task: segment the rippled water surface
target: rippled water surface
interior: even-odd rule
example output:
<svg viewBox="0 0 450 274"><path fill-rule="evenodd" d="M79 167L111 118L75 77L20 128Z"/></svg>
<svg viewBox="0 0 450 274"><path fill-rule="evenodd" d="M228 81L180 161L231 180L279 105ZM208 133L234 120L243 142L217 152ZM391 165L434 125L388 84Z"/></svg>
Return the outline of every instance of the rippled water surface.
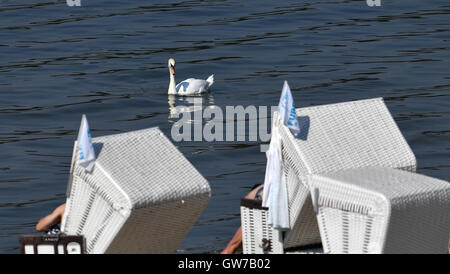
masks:
<svg viewBox="0 0 450 274"><path fill-rule="evenodd" d="M450 147L450 4L448 0L422 1L414 0L394 1L382 0L382 7L368 7L365 0L349 1L334 0L326 1L126 1L82 0L82 7L70 8L64 1L36 0L0 0L0 147L2 158L0 162L0 253L18 253L18 235L32 233L37 219L49 213L64 200L72 149L82 113L88 116L93 136L98 136L157 126L169 136L174 121L170 111L176 105L191 106L190 99L167 97L168 78L167 59L173 56L177 61L177 80L193 77L205 78L214 72L216 80L212 94L202 98L204 106L277 105L283 80L289 80L297 107L384 96L387 105L417 157L420 172L446 180L450 179L449 151ZM179 252L200 253L221 251L240 223L239 202L252 185L264 181L265 157L260 151L258 142L232 143L183 142L176 144L183 153L210 182L212 190L211 201L181 246Z"/></svg>

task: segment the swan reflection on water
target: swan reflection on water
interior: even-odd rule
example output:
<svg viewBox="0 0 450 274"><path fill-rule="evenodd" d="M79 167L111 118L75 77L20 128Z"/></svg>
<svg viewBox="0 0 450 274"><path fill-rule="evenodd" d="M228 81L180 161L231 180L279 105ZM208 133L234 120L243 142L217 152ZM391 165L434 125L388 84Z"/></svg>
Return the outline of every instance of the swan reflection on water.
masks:
<svg viewBox="0 0 450 274"><path fill-rule="evenodd" d="M202 112L205 108L209 106L214 105L214 99L213 94L209 93L201 96L184 96L168 95L169 114L168 119L171 123L175 122L183 115L187 113L191 113L191 117L194 117L193 113L197 111L201 111ZM191 124L193 121L191 119Z"/></svg>

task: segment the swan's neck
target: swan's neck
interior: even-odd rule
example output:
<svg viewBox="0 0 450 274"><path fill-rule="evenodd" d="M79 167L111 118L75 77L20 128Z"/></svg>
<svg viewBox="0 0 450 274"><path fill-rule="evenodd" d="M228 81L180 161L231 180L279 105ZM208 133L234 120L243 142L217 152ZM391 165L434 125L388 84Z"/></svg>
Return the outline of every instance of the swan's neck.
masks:
<svg viewBox="0 0 450 274"><path fill-rule="evenodd" d="M171 72L170 74L170 79L168 91L168 94L176 94L176 86L175 77Z"/></svg>

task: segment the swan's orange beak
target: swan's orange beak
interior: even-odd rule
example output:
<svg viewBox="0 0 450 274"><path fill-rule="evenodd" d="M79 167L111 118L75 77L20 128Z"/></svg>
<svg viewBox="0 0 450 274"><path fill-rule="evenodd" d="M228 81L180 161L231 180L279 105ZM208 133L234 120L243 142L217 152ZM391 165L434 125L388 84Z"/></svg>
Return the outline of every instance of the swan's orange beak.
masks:
<svg viewBox="0 0 450 274"><path fill-rule="evenodd" d="M174 76L175 74L175 70L174 66L171 66L170 70L171 68L171 72Z"/></svg>

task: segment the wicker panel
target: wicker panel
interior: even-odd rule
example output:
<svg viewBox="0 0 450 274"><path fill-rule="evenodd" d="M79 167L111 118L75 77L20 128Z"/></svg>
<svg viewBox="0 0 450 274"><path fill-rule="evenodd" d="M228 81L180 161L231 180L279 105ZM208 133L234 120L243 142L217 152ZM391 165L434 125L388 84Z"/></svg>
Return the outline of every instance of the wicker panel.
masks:
<svg viewBox="0 0 450 274"><path fill-rule="evenodd" d="M171 202L151 207L138 209L134 214L132 214L113 241L105 253L132 253L136 254L143 253L157 254L166 253L173 253L180 243L172 239L184 239L190 228L198 217L198 212L201 212L208 202L205 196L203 199L197 197L193 199L187 199L183 201ZM136 238L146 240L135 241ZM148 220L153 220L152 224Z"/></svg>
<svg viewBox="0 0 450 274"><path fill-rule="evenodd" d="M268 209L260 206L260 201L258 206L247 206L245 203L246 198L241 201L241 210L243 249L243 254L279 254L283 253L283 245L282 238L279 232L272 229L271 230L268 224Z"/></svg>
<svg viewBox="0 0 450 274"><path fill-rule="evenodd" d="M311 176L309 180L312 189L317 189L319 195L317 203L319 208L318 220L325 252L334 253L447 253L450 224L450 184L444 181L417 174L389 168L375 167L367 167Z"/></svg>

